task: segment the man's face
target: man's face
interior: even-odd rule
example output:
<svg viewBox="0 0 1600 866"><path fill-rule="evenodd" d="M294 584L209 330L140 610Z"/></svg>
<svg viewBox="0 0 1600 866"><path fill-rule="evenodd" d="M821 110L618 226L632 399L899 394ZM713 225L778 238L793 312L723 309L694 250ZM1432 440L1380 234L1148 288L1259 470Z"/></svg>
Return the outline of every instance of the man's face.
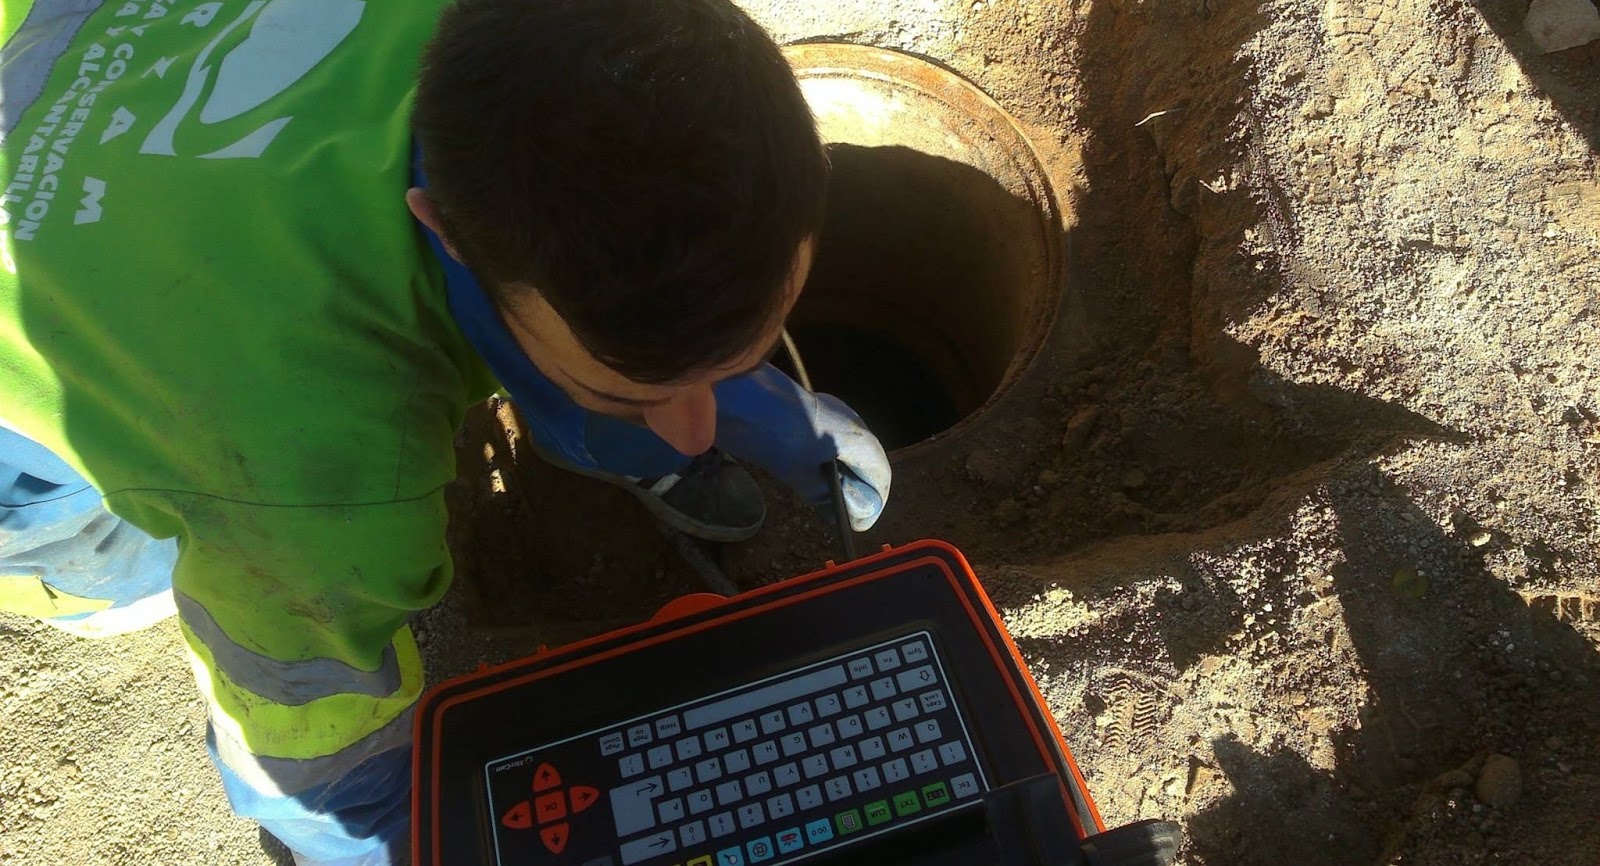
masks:
<svg viewBox="0 0 1600 866"><path fill-rule="evenodd" d="M521 299L510 309L501 309L503 320L521 349L542 373L584 409L642 424L687 457L702 454L712 446L716 433L716 403L711 388L723 380L753 371L767 360L781 344L782 328L808 277L814 256L814 241L808 237L798 247L783 303L761 338L730 362L691 374L682 381L669 384L642 384L628 379L605 366L585 350L565 322L536 291L512 292ZM451 255L460 259L445 233L435 205L423 189L413 188L406 193L406 204L415 216L443 239Z"/></svg>
<svg viewBox="0 0 1600 866"><path fill-rule="evenodd" d="M729 362L693 373L678 383L641 385L606 367L584 349L565 322L536 291L510 293L522 299L501 314L522 350L542 373L584 409L643 424L678 451L688 456L697 456L712 447L716 433L716 401L711 387L724 380L753 371L767 361L781 345L782 328L808 277L813 258L814 244L809 238L799 246L780 310L758 340Z"/></svg>

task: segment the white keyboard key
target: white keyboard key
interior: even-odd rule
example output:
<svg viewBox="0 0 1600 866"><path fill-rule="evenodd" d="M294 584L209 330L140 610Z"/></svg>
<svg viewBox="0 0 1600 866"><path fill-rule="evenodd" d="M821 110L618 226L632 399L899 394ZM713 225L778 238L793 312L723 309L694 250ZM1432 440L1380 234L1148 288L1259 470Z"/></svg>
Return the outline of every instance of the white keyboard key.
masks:
<svg viewBox="0 0 1600 866"><path fill-rule="evenodd" d="M619 761L619 771L622 778L627 779L643 773L645 768L643 755L639 754L635 754L626 756Z"/></svg>
<svg viewBox="0 0 1600 866"><path fill-rule="evenodd" d="M612 789L609 793L615 825L616 835L620 838L650 829L656 825L654 802L664 791L661 778L657 776L638 782L631 782Z"/></svg>
<svg viewBox="0 0 1600 866"><path fill-rule="evenodd" d="M802 762L802 768L806 778L811 779L820 777L830 772L826 756L819 754L807 756Z"/></svg>
<svg viewBox="0 0 1600 866"><path fill-rule="evenodd" d="M836 740L832 725L827 722L809 729L808 734L813 748L821 748L833 744Z"/></svg>
<svg viewBox="0 0 1600 866"><path fill-rule="evenodd" d="M801 732L796 732L783 736L780 740L785 757L791 757L805 752L807 748L805 735Z"/></svg>
<svg viewBox="0 0 1600 866"><path fill-rule="evenodd" d="M878 770L869 766L855 772L853 777L858 791L864 793L880 787L881 783Z"/></svg>
<svg viewBox="0 0 1600 866"><path fill-rule="evenodd" d="M676 792L692 786L694 782L692 771L689 767L679 767L669 772L667 776L667 783L670 791Z"/></svg>
<svg viewBox="0 0 1600 866"><path fill-rule="evenodd" d="M956 798L960 799L979 794L980 790L974 774L969 773L956 777L951 783L951 789Z"/></svg>
<svg viewBox="0 0 1600 866"><path fill-rule="evenodd" d="M869 730L879 730L892 724L892 720L889 710L885 707L877 707L865 713L866 724Z"/></svg>
<svg viewBox="0 0 1600 866"><path fill-rule="evenodd" d="M707 839L706 832L703 822L696 821L679 828L679 834L683 847L688 848L704 843Z"/></svg>
<svg viewBox="0 0 1600 866"><path fill-rule="evenodd" d="M726 774L741 774L747 772L750 768L750 758L748 752L743 749L738 749L723 756L724 767Z"/></svg>
<svg viewBox="0 0 1600 866"><path fill-rule="evenodd" d="M881 737L873 737L863 741L859 745L860 755L864 761L876 761L885 756L887 750Z"/></svg>
<svg viewBox="0 0 1600 866"><path fill-rule="evenodd" d="M895 752L899 752L910 748L915 745L914 737L908 728L899 728L889 734L887 739L891 750Z"/></svg>
<svg viewBox="0 0 1600 866"><path fill-rule="evenodd" d="M847 666L851 679L861 679L872 676L875 672L870 658L863 657L852 659Z"/></svg>
<svg viewBox="0 0 1600 866"><path fill-rule="evenodd" d="M623 866L628 866L655 857L675 851L677 846L675 834L669 829L623 844L620 848L620 855Z"/></svg>
<svg viewBox="0 0 1600 866"><path fill-rule="evenodd" d="M889 648L881 651L875 655L874 660L879 671L886 672L901 667L901 660L898 651L893 648Z"/></svg>
<svg viewBox="0 0 1600 866"><path fill-rule="evenodd" d="M689 795L687 800L690 813L696 815L701 814L714 808L714 799L710 790L702 790Z"/></svg>
<svg viewBox="0 0 1600 866"><path fill-rule="evenodd" d="M741 784L737 779L717 785L715 789L718 805L727 806L737 802L743 799L743 792Z"/></svg>
<svg viewBox="0 0 1600 866"><path fill-rule="evenodd" d="M737 830L737 825L731 813L720 813L711 817L708 822L710 829L713 838L720 838L733 833Z"/></svg>
<svg viewBox="0 0 1600 866"><path fill-rule="evenodd" d="M888 677L884 677L871 682L870 686L873 697L877 701L885 701L893 697L897 694L893 679Z"/></svg>
<svg viewBox="0 0 1600 866"><path fill-rule="evenodd" d="M840 739L853 739L864 733L864 727L859 716L852 715L840 719L836 724Z"/></svg>
<svg viewBox="0 0 1600 866"><path fill-rule="evenodd" d="M676 798L658 804L657 809L661 824L668 824L680 821L684 818L684 805L681 799Z"/></svg>
<svg viewBox="0 0 1600 866"><path fill-rule="evenodd" d="M824 786L829 802L836 802L850 797L853 792L847 778L841 776L828 780Z"/></svg>
<svg viewBox="0 0 1600 866"><path fill-rule="evenodd" d="M896 759L883 765L883 775L889 784L896 784L909 778L910 774L908 766L904 759Z"/></svg>
<svg viewBox="0 0 1600 866"><path fill-rule="evenodd" d="M926 646L923 641L919 640L902 646L902 651L905 661L909 664L913 664L927 660L928 654Z"/></svg>
<svg viewBox="0 0 1600 866"><path fill-rule="evenodd" d="M658 769L671 765L674 760L672 747L668 744L650 749L648 753L648 763L651 770Z"/></svg>
<svg viewBox="0 0 1600 866"><path fill-rule="evenodd" d="M760 766L775 762L779 759L780 755L776 742L766 741L751 748L756 765Z"/></svg>
<svg viewBox="0 0 1600 866"><path fill-rule="evenodd" d="M717 758L713 757L700 762L696 766L696 776L699 782L704 783L714 781L722 776L721 761Z"/></svg>
<svg viewBox="0 0 1600 866"><path fill-rule="evenodd" d="M911 758L912 768L919 775L938 769L938 761L935 756L933 750L925 750L915 753Z"/></svg>
<svg viewBox="0 0 1600 866"><path fill-rule="evenodd" d="M830 755L834 769L842 770L855 765L859 762L855 746L846 745L833 750Z"/></svg>
<svg viewBox="0 0 1600 866"><path fill-rule="evenodd" d="M846 708L855 709L870 703L870 699L867 690L864 686L854 686L842 692Z"/></svg>
<svg viewBox="0 0 1600 866"><path fill-rule="evenodd" d="M927 719L915 725L914 730L919 744L926 744L941 739L941 731L937 719Z"/></svg>
<svg viewBox="0 0 1600 866"><path fill-rule="evenodd" d="M907 698L896 702L891 706L896 722L903 722L916 717L919 713L917 702L913 699Z"/></svg>
<svg viewBox="0 0 1600 866"><path fill-rule="evenodd" d="M790 724L798 726L808 724L814 720L814 716L811 705L807 702L794 705L788 708L788 719Z"/></svg>
<svg viewBox="0 0 1600 866"><path fill-rule="evenodd" d="M699 757L703 752L699 737L688 737L677 742L676 746L678 757L680 761L686 761Z"/></svg>
<svg viewBox="0 0 1600 866"><path fill-rule="evenodd" d="M749 776L745 780L745 787L749 796L761 796L770 792L773 786L771 778L767 772L760 772Z"/></svg>
<svg viewBox="0 0 1600 866"><path fill-rule="evenodd" d="M713 752L727 748L730 744L729 735L727 729L723 728L719 728L704 734L704 738L707 751Z"/></svg>
<svg viewBox="0 0 1600 866"><path fill-rule="evenodd" d="M922 694L919 699L924 712L931 713L945 709L947 706L947 702L944 692L936 689Z"/></svg>
<svg viewBox="0 0 1600 866"><path fill-rule="evenodd" d="M815 784L798 790L795 796L801 810L810 810L820 806L824 803L821 788Z"/></svg>
<svg viewBox="0 0 1600 866"><path fill-rule="evenodd" d="M602 755L607 757L622 752L626 747L623 734L620 732L613 732L602 737L600 741L600 746Z"/></svg>
<svg viewBox="0 0 1600 866"><path fill-rule="evenodd" d="M786 787L790 785L797 784L801 778L799 768L794 762L777 767L774 771L774 778L779 787Z"/></svg>
<svg viewBox="0 0 1600 866"><path fill-rule="evenodd" d="M756 738L759 734L755 720L745 720L732 725L732 733L734 742L742 744Z"/></svg>
<svg viewBox="0 0 1600 866"><path fill-rule="evenodd" d="M937 675L931 666L922 666L917 668L904 671L898 674L896 678L899 687L902 692L912 692L937 684Z"/></svg>
<svg viewBox="0 0 1600 866"><path fill-rule="evenodd" d="M962 742L956 739L939 747L940 759L945 766L950 766L965 760L967 756Z"/></svg>
<svg viewBox="0 0 1600 866"><path fill-rule="evenodd" d="M761 802L756 802L740 807L737 812L741 829L750 829L763 823L766 819Z"/></svg>
<svg viewBox="0 0 1600 866"><path fill-rule="evenodd" d="M826 718L837 714L842 711L842 707L839 697L835 695L826 695L816 700L817 715L822 718Z"/></svg>
<svg viewBox="0 0 1600 866"><path fill-rule="evenodd" d="M631 747L639 747L648 744L653 741L653 735L651 726L647 723L628 728L628 740Z"/></svg>
<svg viewBox="0 0 1600 866"><path fill-rule="evenodd" d="M656 720L655 725L657 737L664 740L679 736L682 732L681 723L678 716L675 715Z"/></svg>
<svg viewBox="0 0 1600 866"><path fill-rule="evenodd" d="M772 819L779 820L795 813L795 809L792 797L788 794L782 794L771 798L767 802L767 809Z"/></svg>
<svg viewBox="0 0 1600 866"><path fill-rule="evenodd" d="M762 733L770 735L786 729L786 724L782 710L774 710L764 714L760 718L760 722Z"/></svg>

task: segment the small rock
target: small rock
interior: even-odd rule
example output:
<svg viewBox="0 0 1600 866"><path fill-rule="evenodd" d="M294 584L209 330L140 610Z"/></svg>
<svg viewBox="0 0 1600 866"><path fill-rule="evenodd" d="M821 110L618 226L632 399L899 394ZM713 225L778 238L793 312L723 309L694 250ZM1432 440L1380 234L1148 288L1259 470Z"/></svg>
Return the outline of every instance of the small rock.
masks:
<svg viewBox="0 0 1600 866"><path fill-rule="evenodd" d="M1147 476L1142 470L1136 469L1131 469L1122 475L1120 482L1121 486L1125 489L1136 489L1144 487L1147 482Z"/></svg>
<svg viewBox="0 0 1600 866"><path fill-rule="evenodd" d="M1056 472L1052 470L1043 470L1036 479L1036 485L1047 490L1055 488L1061 483L1061 476Z"/></svg>
<svg viewBox="0 0 1600 866"><path fill-rule="evenodd" d="M1011 462L1005 457L995 452L984 450L977 450L970 454L965 465L968 475L975 480L987 484L1008 485L1015 480Z"/></svg>
<svg viewBox="0 0 1600 866"><path fill-rule="evenodd" d="M1456 769L1443 774L1436 780L1439 787L1450 789L1454 792L1459 789L1464 793L1465 789L1472 785L1474 780L1472 774L1464 769Z"/></svg>
<svg viewBox="0 0 1600 866"><path fill-rule="evenodd" d="M1492 541L1493 537L1492 533L1487 530L1478 530L1472 534L1469 540L1472 546L1476 548L1480 548L1486 546Z"/></svg>
<svg viewBox="0 0 1600 866"><path fill-rule="evenodd" d="M995 518L1002 527L1012 526L1022 521L1025 515L1023 507L1016 500L1007 499L999 502L995 509Z"/></svg>
<svg viewBox="0 0 1600 866"><path fill-rule="evenodd" d="M1519 800L1522 790L1522 779L1519 764L1510 757L1496 754L1489 757L1480 771L1473 791L1479 800L1497 809L1506 809L1512 807Z"/></svg>
<svg viewBox="0 0 1600 866"><path fill-rule="evenodd" d="M1073 452L1082 449L1095 429L1101 415L1100 407L1090 406L1079 410L1068 423L1062 442L1063 449L1068 452Z"/></svg>
<svg viewBox="0 0 1600 866"><path fill-rule="evenodd" d="M1542 53L1553 53L1583 45L1600 37L1600 11L1588 0L1532 0L1524 26Z"/></svg>

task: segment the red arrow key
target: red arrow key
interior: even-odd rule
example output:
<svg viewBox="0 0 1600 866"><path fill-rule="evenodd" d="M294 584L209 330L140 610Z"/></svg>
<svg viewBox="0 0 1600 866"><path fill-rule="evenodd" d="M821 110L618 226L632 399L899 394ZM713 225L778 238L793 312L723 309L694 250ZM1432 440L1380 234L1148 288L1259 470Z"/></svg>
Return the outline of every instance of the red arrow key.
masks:
<svg viewBox="0 0 1600 866"><path fill-rule="evenodd" d="M558 787L562 781L559 773L550 763L543 763L537 768L533 782L533 791L537 793L547 791Z"/></svg>
<svg viewBox="0 0 1600 866"><path fill-rule="evenodd" d="M532 805L525 801L516 805L506 812L502 819L502 823L510 829L521 830L530 829L533 825Z"/></svg>
<svg viewBox="0 0 1600 866"><path fill-rule="evenodd" d="M583 812L597 801L600 793L595 788L587 786L574 786L569 789L571 804L571 811L573 815Z"/></svg>
<svg viewBox="0 0 1600 866"><path fill-rule="evenodd" d="M559 855L564 851L569 839L569 828L567 824L563 823L547 827L541 831L541 838L545 846L552 854Z"/></svg>

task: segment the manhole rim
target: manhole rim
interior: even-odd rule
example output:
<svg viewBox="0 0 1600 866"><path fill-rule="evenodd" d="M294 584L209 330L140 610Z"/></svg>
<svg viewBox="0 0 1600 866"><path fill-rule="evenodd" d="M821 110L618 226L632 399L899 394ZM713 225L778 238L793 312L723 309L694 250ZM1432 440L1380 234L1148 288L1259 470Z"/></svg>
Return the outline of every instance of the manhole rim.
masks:
<svg viewBox="0 0 1600 866"><path fill-rule="evenodd" d="M1003 105L966 76L938 59L903 50L863 44L816 39L788 43L782 49L802 86L806 80L834 78L869 81L912 92L940 105L987 133L996 146L972 151L1001 156L1022 186L1037 215L1035 243L1041 258L1041 275L1033 288L1034 308L1029 311L1029 328L1013 354L1011 363L986 399L950 427L917 442L888 452L892 463L909 460L964 437L1011 393L1016 384L1032 369L1057 322L1067 291L1067 245L1061 205L1050 175L1028 133ZM1001 183L987 167L967 163Z"/></svg>

